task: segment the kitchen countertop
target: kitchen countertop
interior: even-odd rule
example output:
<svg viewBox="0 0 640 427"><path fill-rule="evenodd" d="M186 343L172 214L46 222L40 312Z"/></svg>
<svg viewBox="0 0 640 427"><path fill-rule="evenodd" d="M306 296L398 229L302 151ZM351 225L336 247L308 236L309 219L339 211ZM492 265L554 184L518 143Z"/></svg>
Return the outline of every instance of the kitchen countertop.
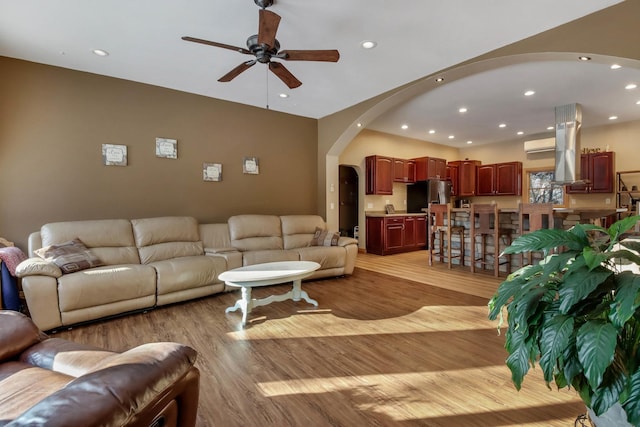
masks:
<svg viewBox="0 0 640 427"><path fill-rule="evenodd" d="M366 217L399 217L410 216L423 217L427 215L426 213L416 213L398 212L391 214L386 214L385 212L381 211L368 211L364 213Z"/></svg>

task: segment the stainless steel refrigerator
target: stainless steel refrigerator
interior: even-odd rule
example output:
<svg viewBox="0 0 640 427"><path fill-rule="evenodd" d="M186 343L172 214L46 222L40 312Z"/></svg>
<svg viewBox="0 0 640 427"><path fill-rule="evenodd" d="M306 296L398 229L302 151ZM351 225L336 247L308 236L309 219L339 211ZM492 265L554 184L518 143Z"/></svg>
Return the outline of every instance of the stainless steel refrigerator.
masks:
<svg viewBox="0 0 640 427"><path fill-rule="evenodd" d="M451 182L443 180L434 179L432 180L422 181L407 185L407 213L423 213L423 210L428 208L429 203L445 204L450 202L451 192Z"/></svg>

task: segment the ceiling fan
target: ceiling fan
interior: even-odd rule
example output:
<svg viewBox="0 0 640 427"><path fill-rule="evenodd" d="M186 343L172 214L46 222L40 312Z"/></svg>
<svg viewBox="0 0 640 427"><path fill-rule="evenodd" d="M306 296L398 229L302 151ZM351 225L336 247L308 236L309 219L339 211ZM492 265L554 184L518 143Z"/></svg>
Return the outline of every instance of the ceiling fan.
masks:
<svg viewBox="0 0 640 427"><path fill-rule="evenodd" d="M247 49L207 40L186 36L182 37L183 40L233 50L241 53L255 56L255 58L242 63L220 78L218 82L229 82L258 62L268 64L269 69L291 89L298 87L302 84L281 62L272 62L273 59L300 61L314 61L337 62L340 56L337 50L280 50L280 43L275 37L281 18L278 14L265 9L273 4L275 0L253 0L261 8L259 12L259 25L258 34L250 36L246 41Z"/></svg>

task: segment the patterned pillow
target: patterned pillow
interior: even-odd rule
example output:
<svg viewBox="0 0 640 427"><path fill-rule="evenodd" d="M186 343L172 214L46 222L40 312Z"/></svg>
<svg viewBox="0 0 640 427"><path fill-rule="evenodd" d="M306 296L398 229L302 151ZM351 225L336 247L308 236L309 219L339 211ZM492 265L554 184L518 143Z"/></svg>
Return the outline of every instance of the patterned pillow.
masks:
<svg viewBox="0 0 640 427"><path fill-rule="evenodd" d="M35 253L42 258L55 264L60 268L63 273L71 273L87 269L104 265L104 263L87 248L80 239L76 238L74 240L50 246L36 250Z"/></svg>
<svg viewBox="0 0 640 427"><path fill-rule="evenodd" d="M340 236L340 232L330 232L317 227L316 228L314 235L310 243L310 246L338 246L338 240Z"/></svg>

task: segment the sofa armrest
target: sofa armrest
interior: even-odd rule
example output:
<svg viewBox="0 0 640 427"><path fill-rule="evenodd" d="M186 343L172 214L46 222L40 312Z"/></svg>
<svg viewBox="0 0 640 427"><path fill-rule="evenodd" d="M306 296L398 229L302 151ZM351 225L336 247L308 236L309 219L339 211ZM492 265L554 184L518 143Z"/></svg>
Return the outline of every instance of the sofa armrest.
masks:
<svg viewBox="0 0 640 427"><path fill-rule="evenodd" d="M178 406L172 425L191 427L195 425L199 390L199 371L193 366L197 354L192 348L174 343L152 343L140 346L126 352L108 357L96 366L95 370L73 380L66 386L41 401L12 421L11 426L30 426L39 425L51 427L74 426L147 426L175 400Z"/></svg>
<svg viewBox="0 0 640 427"><path fill-rule="evenodd" d="M347 246L353 244L358 245L358 240L354 238L351 237L341 236L338 241L338 246L343 246L341 247Z"/></svg>
<svg viewBox="0 0 640 427"><path fill-rule="evenodd" d="M65 374L74 377L78 377L93 369L97 364L118 353L109 351L96 347L90 345L82 344L58 338L48 338L35 345L28 348L20 356L20 361L31 365Z"/></svg>
<svg viewBox="0 0 640 427"><path fill-rule="evenodd" d="M20 278L28 276L40 275L58 278L62 276L62 271L57 265L50 261L47 261L38 257L32 257L21 262L16 268L16 276Z"/></svg>
<svg viewBox="0 0 640 427"><path fill-rule="evenodd" d="M0 362L14 358L30 347L39 342L44 338L35 324L26 316L16 311L4 310L0 310Z"/></svg>

